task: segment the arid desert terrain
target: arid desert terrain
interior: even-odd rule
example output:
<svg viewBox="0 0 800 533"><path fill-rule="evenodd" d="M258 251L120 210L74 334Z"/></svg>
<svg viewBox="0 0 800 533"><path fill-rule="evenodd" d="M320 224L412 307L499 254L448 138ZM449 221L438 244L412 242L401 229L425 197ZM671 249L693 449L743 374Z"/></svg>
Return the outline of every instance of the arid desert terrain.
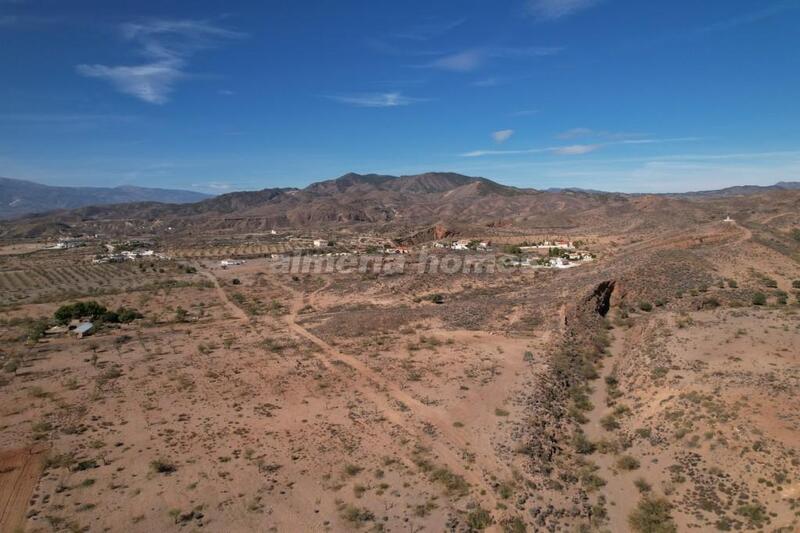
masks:
<svg viewBox="0 0 800 533"><path fill-rule="evenodd" d="M241 218L224 210L188 213L154 206L147 215L70 212L3 223L0 263L0 532L98 531L563 531L799 531L800 522L800 192L777 191L690 198L553 193L513 197L482 182L448 185L436 213L393 192L367 211L353 211L368 184L319 184L306 212L283 193ZM440 267L450 258L491 258L491 270ZM376 257L381 267L344 268L338 259ZM329 199L355 185L361 188L350 204ZM93 324L83 337L68 327L80 322ZM473 213L463 206L479 197L486 207ZM138 251L120 260L119 250Z"/></svg>

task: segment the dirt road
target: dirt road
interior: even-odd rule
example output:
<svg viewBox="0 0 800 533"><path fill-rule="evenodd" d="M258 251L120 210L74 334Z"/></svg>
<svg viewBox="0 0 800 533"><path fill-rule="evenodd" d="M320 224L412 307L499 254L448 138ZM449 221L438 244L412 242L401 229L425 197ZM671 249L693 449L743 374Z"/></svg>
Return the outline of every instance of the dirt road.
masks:
<svg viewBox="0 0 800 533"><path fill-rule="evenodd" d="M0 532L14 532L23 526L26 513L31 496L42 473L47 447L38 447L8 450L0 452Z"/></svg>

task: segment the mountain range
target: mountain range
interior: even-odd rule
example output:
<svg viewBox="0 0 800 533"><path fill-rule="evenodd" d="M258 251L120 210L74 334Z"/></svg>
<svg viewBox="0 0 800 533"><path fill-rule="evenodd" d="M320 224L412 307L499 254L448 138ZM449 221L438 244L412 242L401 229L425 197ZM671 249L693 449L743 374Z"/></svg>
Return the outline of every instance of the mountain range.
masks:
<svg viewBox="0 0 800 533"><path fill-rule="evenodd" d="M634 228L666 222L678 226L728 214L745 213L761 195L778 195L779 200L800 205L800 184L786 182L767 187L735 187L723 190L678 194L628 194L572 189L540 190L508 186L483 178L442 172L404 176L348 173L338 178L314 183L304 188L277 188L229 193L190 203L171 203L144 201L107 205L94 205L24 216L0 227L1 235L34 237L80 231L99 233L131 232L189 234L199 231L256 232L279 228L327 229L368 225L372 228L407 234L438 224L500 228L510 226L538 231L554 230L582 225L614 225ZM160 200L167 199L162 191Z"/></svg>
<svg viewBox="0 0 800 533"><path fill-rule="evenodd" d="M51 186L23 180L0 177L0 219L12 218L32 213L38 213L62 209L71 209L90 205L113 204L148 201L156 201L170 203L186 203L195 202L208 198L207 194L189 191L128 186L120 186L112 188L96 187L73 187Z"/></svg>

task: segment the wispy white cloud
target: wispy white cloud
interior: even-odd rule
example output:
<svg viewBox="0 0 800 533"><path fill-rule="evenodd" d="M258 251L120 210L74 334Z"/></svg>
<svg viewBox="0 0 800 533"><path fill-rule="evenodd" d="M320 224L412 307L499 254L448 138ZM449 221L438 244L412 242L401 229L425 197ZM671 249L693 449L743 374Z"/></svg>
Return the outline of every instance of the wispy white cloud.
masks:
<svg viewBox="0 0 800 533"><path fill-rule="evenodd" d="M532 47L478 47L443 55L421 67L432 68L456 72L471 72L483 66L492 59L505 58L530 58L551 56L561 52L562 47L551 47L536 46Z"/></svg>
<svg viewBox="0 0 800 533"><path fill-rule="evenodd" d="M634 145L639 144L659 144L664 143L687 142L692 142L706 140L706 137L677 137L673 138L651 138L629 139L620 140L611 144L630 144Z"/></svg>
<svg viewBox="0 0 800 533"><path fill-rule="evenodd" d="M462 157L478 157L489 156L512 155L539 154L546 154L546 153L565 156L580 155L586 154L594 151L602 147L602 145L573 145L569 146L562 146L542 148L536 148L516 150L478 150L461 154Z"/></svg>
<svg viewBox="0 0 800 533"><path fill-rule="evenodd" d="M474 70L483 64L486 58L484 52L475 49L473 50L467 50L460 52L443 56L429 63L424 66L458 72L468 72Z"/></svg>
<svg viewBox="0 0 800 533"><path fill-rule="evenodd" d="M508 140L514 133L514 129L503 129L505 130L494 131L491 135L495 142L499 144L504 142Z"/></svg>
<svg viewBox="0 0 800 533"><path fill-rule="evenodd" d="M615 132L603 130L595 130L590 128L578 127L557 134L556 138L564 140L570 139L589 138L618 141L624 140L628 140L632 143L636 140L644 138L646 134L633 132Z"/></svg>
<svg viewBox="0 0 800 533"><path fill-rule="evenodd" d="M77 65L77 71L84 76L102 79L110 82L120 92L130 95L152 104L163 104L167 102L176 82L185 77L182 63L161 62L136 66L117 66L111 67L103 65Z"/></svg>
<svg viewBox="0 0 800 533"><path fill-rule="evenodd" d="M341 103L358 107L385 108L398 107L410 105L414 103L426 101L427 99L410 97L406 96L399 92L390 92L386 93L364 93L345 95L329 95L328 98Z"/></svg>
<svg viewBox="0 0 800 533"><path fill-rule="evenodd" d="M589 153L598 150L602 146L596 144L592 145L573 145L555 148L551 152L557 155L581 155Z"/></svg>
<svg viewBox="0 0 800 533"><path fill-rule="evenodd" d="M602 0L528 0L528 7L533 15L542 20L556 20L573 14L593 6Z"/></svg>
<svg viewBox="0 0 800 533"><path fill-rule="evenodd" d="M510 155L543 154L547 153L555 155L569 156L584 155L598 150L605 147L615 145L649 144L685 142L690 142L704 140L700 137L683 137L679 138L662 138L623 140L569 145L539 148L511 150L477 150L460 154L464 157L503 156Z"/></svg>
<svg viewBox="0 0 800 533"><path fill-rule="evenodd" d="M157 20L144 23L129 23L121 26L121 33L124 39L134 43L139 47L139 53L149 59L147 63L130 66L114 66L81 64L76 67L77 71L84 76L106 80L122 93L130 95L149 103L162 104L167 102L177 82L188 77L187 67L189 59L199 51L217 46L221 41L244 37L242 33L219 27L205 21L191 20Z"/></svg>

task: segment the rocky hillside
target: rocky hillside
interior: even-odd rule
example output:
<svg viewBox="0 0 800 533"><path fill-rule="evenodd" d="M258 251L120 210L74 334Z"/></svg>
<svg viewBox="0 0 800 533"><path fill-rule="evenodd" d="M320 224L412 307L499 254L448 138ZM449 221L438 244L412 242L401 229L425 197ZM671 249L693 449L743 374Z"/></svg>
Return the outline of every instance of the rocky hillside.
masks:
<svg viewBox="0 0 800 533"><path fill-rule="evenodd" d="M569 229L577 226L645 231L667 226L677 228L735 213L746 214L752 206L760 210L772 202L765 198L779 195L782 202L800 197L800 192L786 188L755 192L748 196L693 198L670 195L632 195L572 190L543 191L506 186L487 179L451 173L428 173L408 176L364 175L350 173L335 179L314 183L303 189L276 188L226 194L189 204L178 204L151 202L93 206L29 216L0 227L0 235L7 237L55 236L69 232L94 232L113 234L121 231L159 234L168 228L175 234L198 231L254 232L280 228L332 229L365 225L403 235L409 235L440 223L489 227L514 227L534 232Z"/></svg>

